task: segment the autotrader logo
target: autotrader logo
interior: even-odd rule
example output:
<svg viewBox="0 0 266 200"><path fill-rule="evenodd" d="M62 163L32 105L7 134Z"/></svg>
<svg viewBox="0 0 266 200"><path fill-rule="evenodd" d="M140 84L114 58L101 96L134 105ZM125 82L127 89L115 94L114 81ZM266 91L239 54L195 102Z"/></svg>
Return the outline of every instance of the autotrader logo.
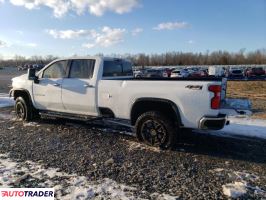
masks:
<svg viewBox="0 0 266 200"><path fill-rule="evenodd" d="M54 189L52 188L0 188L0 199L3 200L44 200L54 200Z"/></svg>

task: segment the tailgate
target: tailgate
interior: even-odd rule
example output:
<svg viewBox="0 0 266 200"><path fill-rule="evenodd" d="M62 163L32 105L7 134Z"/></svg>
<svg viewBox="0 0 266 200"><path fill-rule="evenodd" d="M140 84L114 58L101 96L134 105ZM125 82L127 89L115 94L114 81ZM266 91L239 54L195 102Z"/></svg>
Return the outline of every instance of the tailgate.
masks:
<svg viewBox="0 0 266 200"><path fill-rule="evenodd" d="M251 103L249 99L244 98L240 99L234 98L225 98L221 103L220 113L232 116L239 115L250 115L252 114L251 109Z"/></svg>
<svg viewBox="0 0 266 200"><path fill-rule="evenodd" d="M251 103L249 99L245 98L226 98L227 79L223 77L222 81L221 100L220 113L232 116L239 115L250 115L252 114L251 109Z"/></svg>

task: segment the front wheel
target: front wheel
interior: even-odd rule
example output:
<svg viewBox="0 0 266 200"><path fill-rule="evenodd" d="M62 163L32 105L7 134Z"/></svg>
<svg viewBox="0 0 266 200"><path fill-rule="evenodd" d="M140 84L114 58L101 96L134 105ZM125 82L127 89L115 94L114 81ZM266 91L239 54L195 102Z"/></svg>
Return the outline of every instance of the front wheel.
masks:
<svg viewBox="0 0 266 200"><path fill-rule="evenodd" d="M138 138L145 143L151 146L163 148L161 149L168 149L172 148L176 141L177 132L177 128L172 120L161 113L156 111L151 111L144 113L138 117L135 126Z"/></svg>
<svg viewBox="0 0 266 200"><path fill-rule="evenodd" d="M32 114L31 110L32 110L29 105L24 99L23 97L19 97L16 99L15 106L15 112L18 120L19 119L23 121L30 121L32 118Z"/></svg>

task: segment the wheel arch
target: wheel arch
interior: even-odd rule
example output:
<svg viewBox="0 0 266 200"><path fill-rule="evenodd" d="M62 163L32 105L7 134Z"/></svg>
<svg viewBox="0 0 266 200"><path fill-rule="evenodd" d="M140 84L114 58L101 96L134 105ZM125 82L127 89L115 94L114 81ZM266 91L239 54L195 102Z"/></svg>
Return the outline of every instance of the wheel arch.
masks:
<svg viewBox="0 0 266 200"><path fill-rule="evenodd" d="M24 101L28 101L28 103L32 105L32 99L30 94L28 90L24 89L14 89L16 90L12 90L10 93L11 97L12 95L15 101L18 97L22 97L26 100Z"/></svg>
<svg viewBox="0 0 266 200"><path fill-rule="evenodd" d="M134 103L131 108L130 117L132 126L133 124L134 126L136 122L138 117L142 114L146 112L154 110L154 111L158 111L163 113L167 116L171 118L179 127L183 126L179 109L177 105L173 102L171 100L159 98L138 98Z"/></svg>

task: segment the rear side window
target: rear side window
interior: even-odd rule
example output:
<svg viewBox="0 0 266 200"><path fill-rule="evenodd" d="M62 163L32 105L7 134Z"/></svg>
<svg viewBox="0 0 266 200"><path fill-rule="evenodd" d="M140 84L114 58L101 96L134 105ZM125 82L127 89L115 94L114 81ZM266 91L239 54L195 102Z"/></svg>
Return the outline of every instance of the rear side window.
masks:
<svg viewBox="0 0 266 200"><path fill-rule="evenodd" d="M132 68L132 64L130 62L119 60L116 60L112 61L104 61L103 72L103 77L108 77L125 76L132 76L133 74Z"/></svg>
<svg viewBox="0 0 266 200"><path fill-rule="evenodd" d="M92 78L94 69L95 61L96 60L90 59L81 59L79 60L72 60L70 70L69 78L75 78L88 79Z"/></svg>
<svg viewBox="0 0 266 200"><path fill-rule="evenodd" d="M133 74L132 68L132 64L129 62L124 62L123 67L123 76L132 76Z"/></svg>
<svg viewBox="0 0 266 200"><path fill-rule="evenodd" d="M46 69L44 70L43 74L43 78L63 78L67 76L67 67L68 61L59 61L54 63Z"/></svg>

